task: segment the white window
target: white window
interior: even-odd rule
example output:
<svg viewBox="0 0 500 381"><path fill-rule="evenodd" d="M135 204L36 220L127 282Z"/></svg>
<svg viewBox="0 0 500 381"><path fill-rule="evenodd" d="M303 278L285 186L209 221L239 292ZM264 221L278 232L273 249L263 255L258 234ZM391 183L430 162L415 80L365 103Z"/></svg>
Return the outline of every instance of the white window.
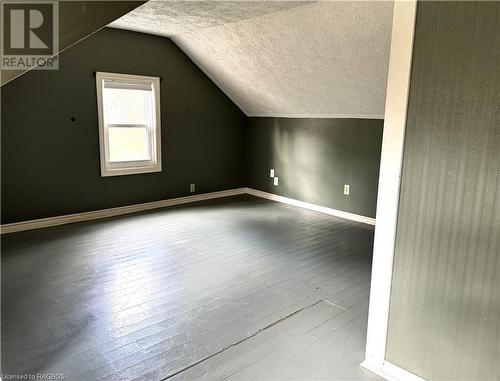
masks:
<svg viewBox="0 0 500 381"><path fill-rule="evenodd" d="M133 75L96 72L96 77L99 127L101 172L101 176L110 176L157 172L161 171L160 112L160 83L159 78Z"/></svg>

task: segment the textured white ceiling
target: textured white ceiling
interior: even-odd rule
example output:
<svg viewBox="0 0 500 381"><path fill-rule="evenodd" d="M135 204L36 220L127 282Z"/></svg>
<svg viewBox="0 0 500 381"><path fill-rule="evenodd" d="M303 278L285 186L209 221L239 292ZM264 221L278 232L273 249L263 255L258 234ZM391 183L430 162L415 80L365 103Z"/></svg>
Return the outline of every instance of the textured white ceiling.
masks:
<svg viewBox="0 0 500 381"><path fill-rule="evenodd" d="M151 0L135 11L127 14L109 25L113 27L127 29L170 37L176 35L187 33L255 17L262 15L303 5L310 2L294 1L227 1L223 0L201 1Z"/></svg>
<svg viewBox="0 0 500 381"><path fill-rule="evenodd" d="M158 1L149 2L114 22L110 26L168 36L249 116L382 117L384 109L392 16L392 2L378 1L332 1L312 2L290 1Z"/></svg>

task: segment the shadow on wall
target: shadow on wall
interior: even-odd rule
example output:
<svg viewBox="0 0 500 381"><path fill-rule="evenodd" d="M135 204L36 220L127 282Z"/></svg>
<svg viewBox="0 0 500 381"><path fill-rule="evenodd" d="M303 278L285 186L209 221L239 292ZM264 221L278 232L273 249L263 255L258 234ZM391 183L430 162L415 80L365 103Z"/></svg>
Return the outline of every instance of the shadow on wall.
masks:
<svg viewBox="0 0 500 381"><path fill-rule="evenodd" d="M326 150L319 149L321 145L318 141L318 136L306 134L306 129L299 129L292 131L281 125L278 118L273 121L274 126L274 130L272 142L272 168L280 168L277 173L281 179L281 186L287 189L294 189L297 196L301 200L312 200L316 198L316 192L321 190L321 170L323 163L322 158L330 157L331 152L321 152Z"/></svg>
<svg viewBox="0 0 500 381"><path fill-rule="evenodd" d="M249 187L324 206L369 217L375 217L376 203L383 125L383 120L359 119L306 119L268 118L249 118L247 132L247 183ZM270 169L275 169L275 176L279 178L278 186L274 185L269 173ZM344 184L350 185L350 195L344 195Z"/></svg>

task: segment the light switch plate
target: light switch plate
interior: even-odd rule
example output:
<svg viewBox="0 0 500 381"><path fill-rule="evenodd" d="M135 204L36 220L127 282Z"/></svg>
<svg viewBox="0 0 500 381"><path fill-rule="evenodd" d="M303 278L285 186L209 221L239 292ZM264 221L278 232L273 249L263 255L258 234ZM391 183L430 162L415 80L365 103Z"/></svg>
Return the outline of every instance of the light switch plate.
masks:
<svg viewBox="0 0 500 381"><path fill-rule="evenodd" d="M274 169L270 169L270 176L271 178L274 177L275 171L274 173Z"/></svg>
<svg viewBox="0 0 500 381"><path fill-rule="evenodd" d="M195 192L195 184L190 184L190 192L193 193Z"/></svg>
<svg viewBox="0 0 500 381"><path fill-rule="evenodd" d="M345 184L344 187L344 195L349 195L350 191L350 185Z"/></svg>
<svg viewBox="0 0 500 381"><path fill-rule="evenodd" d="M274 186L278 186L278 180L279 182L278 178L279 177L274 177Z"/></svg>

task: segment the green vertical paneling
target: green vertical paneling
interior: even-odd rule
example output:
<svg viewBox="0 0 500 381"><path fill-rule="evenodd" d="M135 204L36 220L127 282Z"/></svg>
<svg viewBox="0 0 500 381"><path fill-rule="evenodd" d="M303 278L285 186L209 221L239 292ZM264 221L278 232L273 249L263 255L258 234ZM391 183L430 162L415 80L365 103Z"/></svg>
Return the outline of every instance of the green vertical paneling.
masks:
<svg viewBox="0 0 500 381"><path fill-rule="evenodd" d="M418 7L399 211L386 357L389 361L428 380L500 380L500 2L435 2L421 1Z"/></svg>

